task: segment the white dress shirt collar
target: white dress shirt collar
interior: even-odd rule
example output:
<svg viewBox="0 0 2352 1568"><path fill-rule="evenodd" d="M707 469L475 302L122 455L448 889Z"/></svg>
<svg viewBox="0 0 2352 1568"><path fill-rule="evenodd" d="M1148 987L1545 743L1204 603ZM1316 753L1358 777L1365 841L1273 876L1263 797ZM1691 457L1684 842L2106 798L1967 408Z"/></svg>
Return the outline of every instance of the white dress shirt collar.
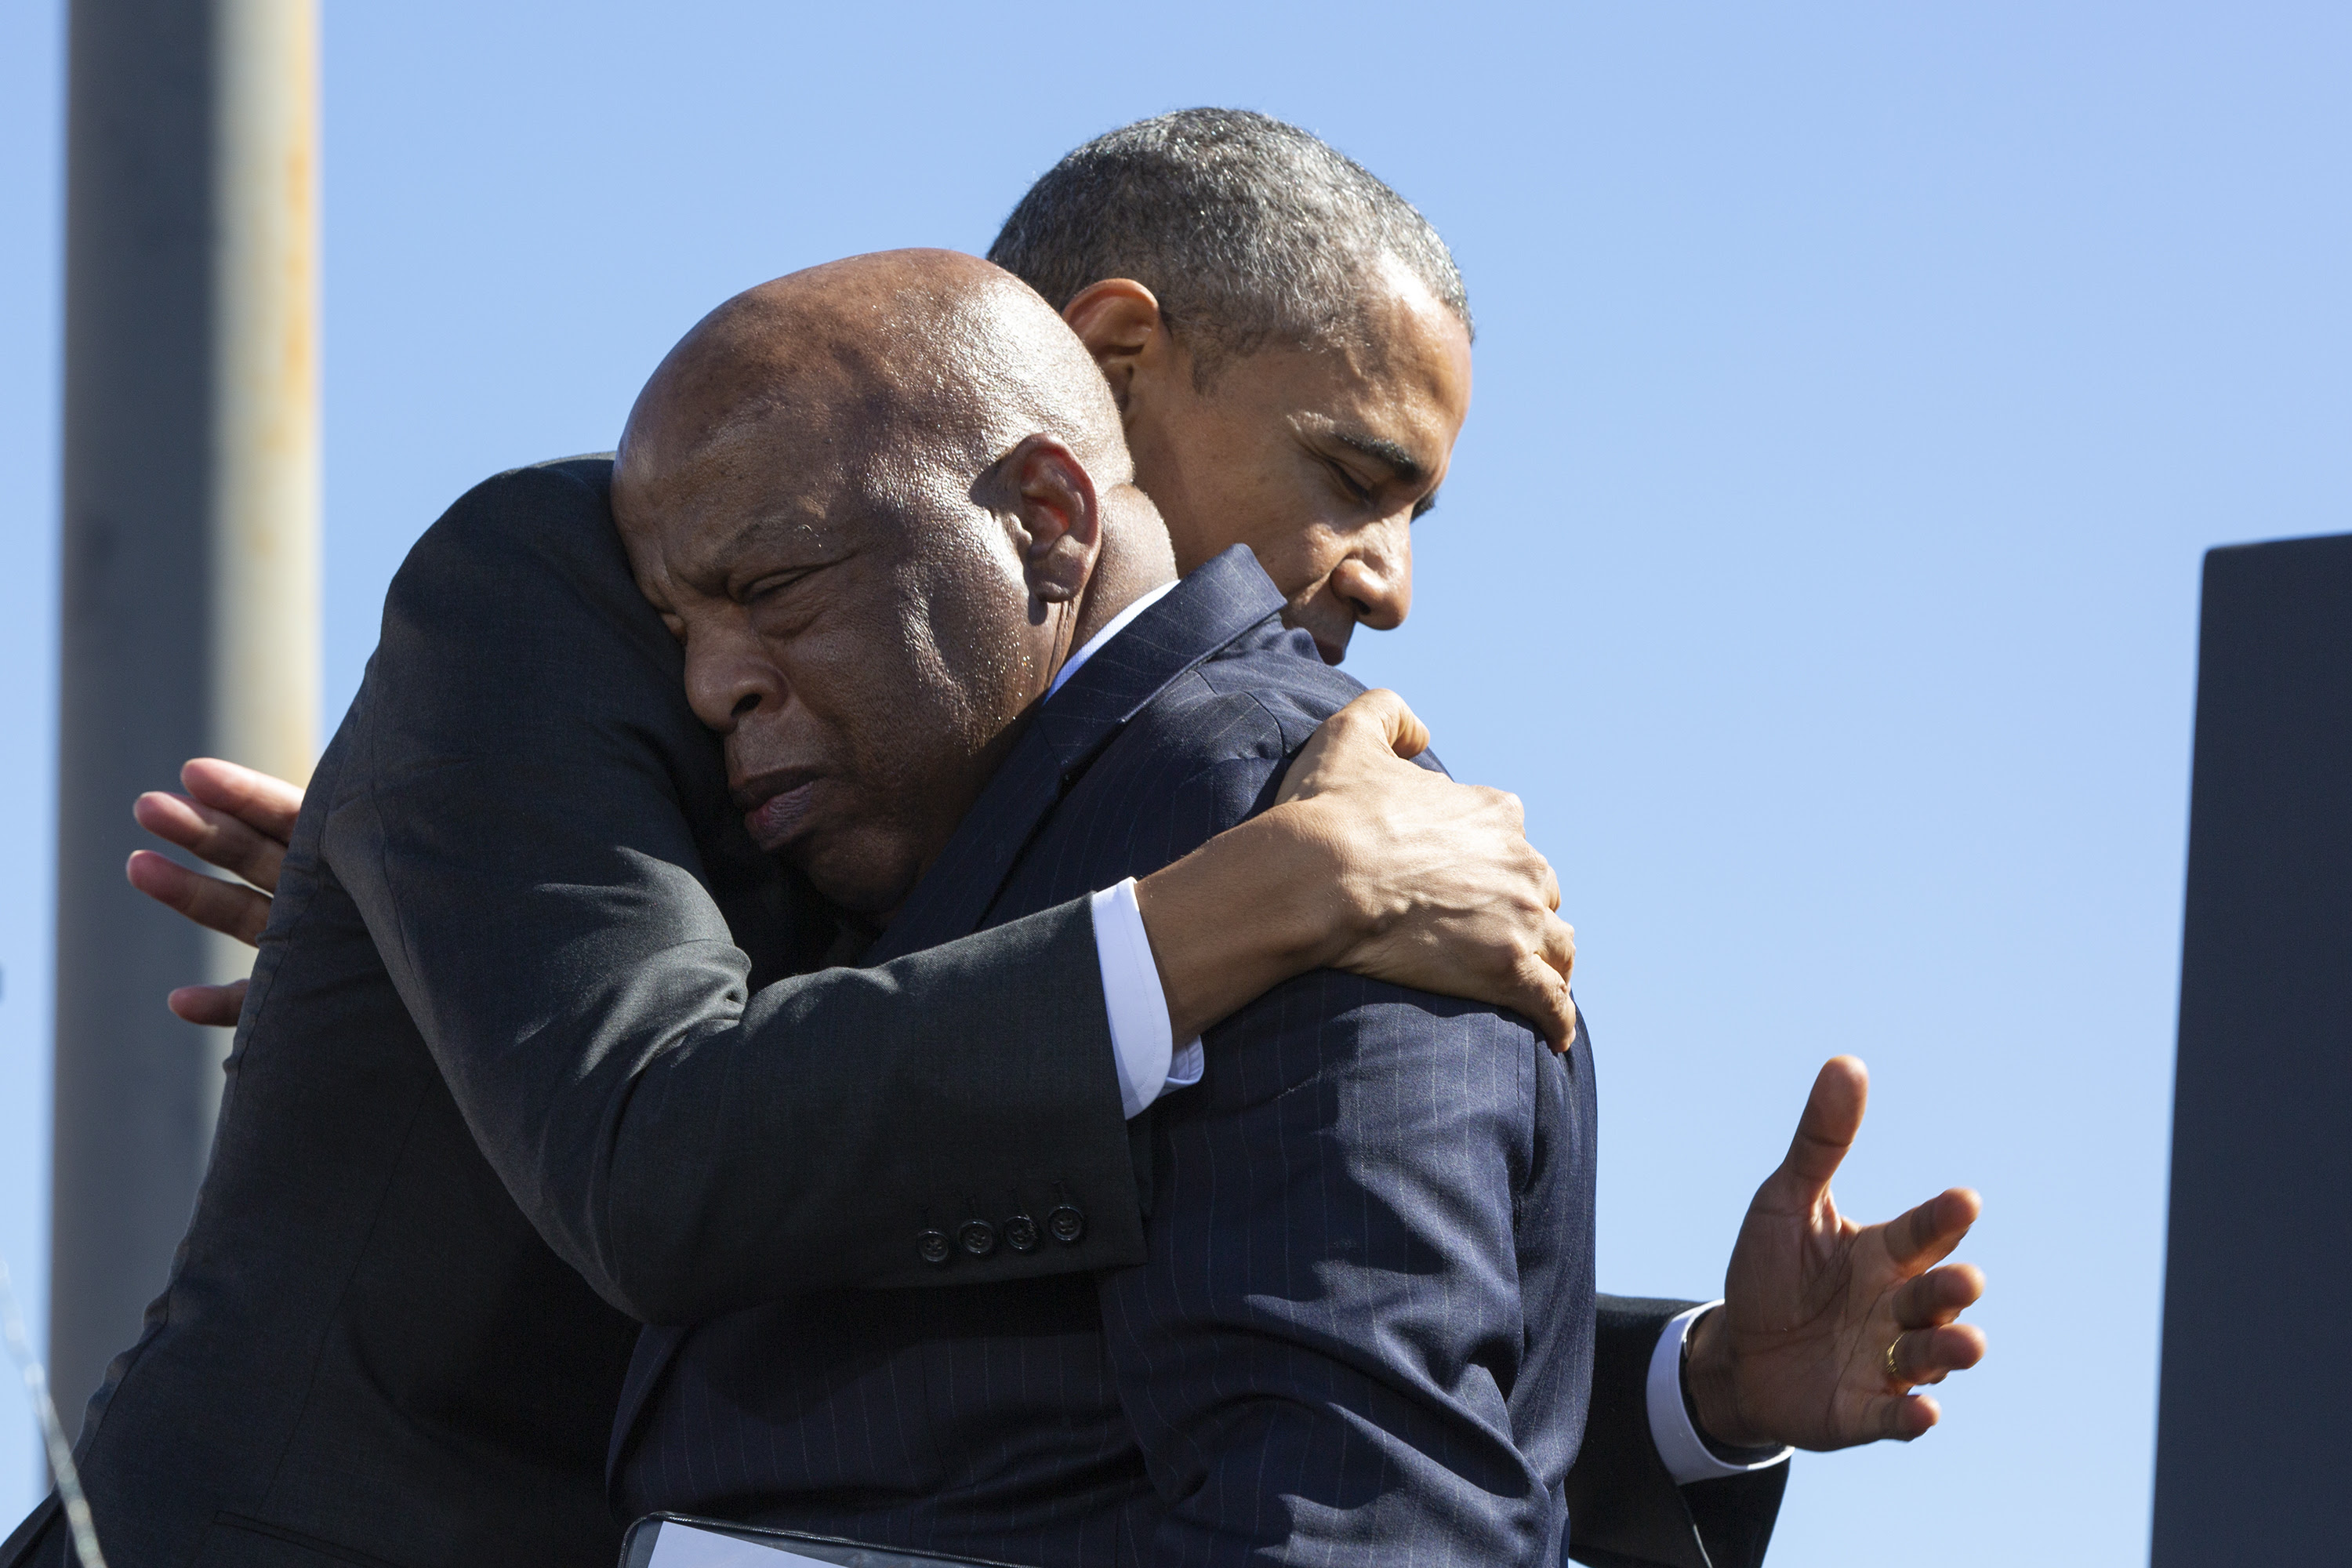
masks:
<svg viewBox="0 0 2352 1568"><path fill-rule="evenodd" d="M1144 593L1121 610L1087 642L1072 652L1050 682L1045 697L1048 700L1074 677L1086 661L1128 626L1130 623L1173 589L1178 584L1171 580Z"/></svg>

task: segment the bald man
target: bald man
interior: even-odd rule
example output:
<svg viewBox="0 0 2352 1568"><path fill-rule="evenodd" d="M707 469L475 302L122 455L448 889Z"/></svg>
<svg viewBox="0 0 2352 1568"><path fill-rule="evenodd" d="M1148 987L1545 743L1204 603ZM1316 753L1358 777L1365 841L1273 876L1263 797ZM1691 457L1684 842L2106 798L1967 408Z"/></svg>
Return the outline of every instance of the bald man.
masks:
<svg viewBox="0 0 2352 1568"><path fill-rule="evenodd" d="M388 595L381 643L293 825L234 1047L208 1172L162 1294L89 1405L75 1453L106 1550L117 1564L610 1564L620 1542L603 1482L614 1411L640 1322L683 1321L820 1288L1087 1275L1142 1258L1141 1203L1127 1119L1172 1080L1170 1047L1276 983L1327 962L1512 999L1566 1037L1567 940L1549 869L1523 839L1516 803L1401 763L1389 744L1413 729L1398 703L1339 722L1312 786L1173 864L876 968L825 967L839 918L806 882L759 851L730 802L719 749L684 699L680 650L634 584L606 504L609 462L587 458L500 475L463 498L415 546ZM1029 1246L942 1249L940 1213L970 1196L1000 1222L1030 1214ZM53 1495L0 1546L0 1564L60 1568L72 1550Z"/></svg>
<svg viewBox="0 0 2352 1568"><path fill-rule="evenodd" d="M1559 1560L1567 1522L1562 1486L1581 1434L1591 1354L1594 1108L1589 1041L1560 1056L1512 1015L1324 971L1285 984L1207 1032L1216 1068L1200 1086L1164 1096L1134 1125L1149 1203L1142 1264L1047 1283L803 1296L647 1335L633 1368L615 1448L624 1512L678 1511L1019 1563ZM639 585L684 646L688 700L723 741L730 787L754 840L881 934L868 959L892 959L1014 920L1099 883L1146 874L1262 810L1316 726L1360 691L1283 621L1284 595L1240 546L1177 581L1166 529L1134 479L1114 404L1083 345L1032 290L984 262L947 252L904 252L830 264L750 291L706 319L664 363L634 411L615 472L614 510ZM1029 1215L977 1189L934 1208L943 1240L973 1256L1038 1242Z"/></svg>

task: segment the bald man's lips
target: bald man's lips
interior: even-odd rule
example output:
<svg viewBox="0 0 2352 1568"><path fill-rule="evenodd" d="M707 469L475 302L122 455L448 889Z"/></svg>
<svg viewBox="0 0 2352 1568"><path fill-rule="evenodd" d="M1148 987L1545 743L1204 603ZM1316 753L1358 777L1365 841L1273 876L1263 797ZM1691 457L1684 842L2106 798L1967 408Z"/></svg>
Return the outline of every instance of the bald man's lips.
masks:
<svg viewBox="0 0 2352 1568"><path fill-rule="evenodd" d="M788 770L764 775L733 790L734 800L742 813L748 833L763 851L780 851L800 834L809 815L819 774L801 770Z"/></svg>

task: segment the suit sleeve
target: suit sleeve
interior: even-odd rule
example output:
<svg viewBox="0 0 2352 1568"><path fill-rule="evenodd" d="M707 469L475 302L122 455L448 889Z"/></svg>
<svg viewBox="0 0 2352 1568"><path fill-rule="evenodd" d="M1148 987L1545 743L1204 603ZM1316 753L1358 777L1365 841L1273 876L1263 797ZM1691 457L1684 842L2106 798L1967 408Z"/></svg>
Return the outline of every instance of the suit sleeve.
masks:
<svg viewBox="0 0 2352 1568"><path fill-rule="evenodd" d="M334 782L325 847L489 1163L547 1241L615 1306L646 1321L682 1321L826 1287L975 1281L1123 1265L1141 1256L1140 1216L1085 900L872 970L833 969L759 987L729 921L784 935L790 915L727 803L718 748L685 707L679 651L635 591L604 505L603 464L582 462L503 475L464 498L420 542L391 587L379 648L344 731L350 752ZM954 1227L969 1193L1068 1200L1087 1216L1081 1244L934 1267L919 1255L925 1230Z"/></svg>
<svg viewBox="0 0 2352 1568"><path fill-rule="evenodd" d="M1567 1073L1528 1030L1489 1011L1323 971L1283 985L1210 1034L1216 1068L1202 1084L1154 1106L1152 1209L1146 1265L1104 1281L1104 1323L1120 1396L1164 1508L1151 1560L1191 1564L1264 1561L1556 1563L1565 1472L1585 1363L1575 1338L1572 1275L1590 1282L1590 1227L1559 1233L1582 1260L1528 1289L1517 1221L1524 1209L1570 1210L1579 1163L1549 1145L1568 1136Z"/></svg>
<svg viewBox="0 0 2352 1568"><path fill-rule="evenodd" d="M1596 1568L1755 1568L1762 1563L1786 1484L1789 1467L1783 1463L1743 1476L1676 1486L1659 1458L1649 1423L1646 1389L1649 1361L1666 1325L1694 1301L1603 1296L1598 1298L1591 1405L1583 1447L1567 1480L1570 1558Z"/></svg>

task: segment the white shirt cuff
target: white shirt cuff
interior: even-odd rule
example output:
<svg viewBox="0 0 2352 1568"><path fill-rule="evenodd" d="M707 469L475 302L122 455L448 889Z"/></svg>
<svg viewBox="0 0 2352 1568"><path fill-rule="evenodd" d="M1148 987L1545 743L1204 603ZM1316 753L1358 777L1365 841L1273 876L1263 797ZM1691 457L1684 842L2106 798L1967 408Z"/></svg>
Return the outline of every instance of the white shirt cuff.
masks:
<svg viewBox="0 0 2352 1568"><path fill-rule="evenodd" d="M1174 1047L1164 994L1135 893L1136 881L1131 878L1092 895L1091 909L1099 967L1124 1113L1132 1120L1168 1089L1198 1084L1202 1074L1203 1054L1197 1037L1181 1047Z"/></svg>
<svg viewBox="0 0 2352 1568"><path fill-rule="evenodd" d="M1741 1475L1785 1462L1794 1450L1785 1447L1769 1458L1748 1463L1728 1462L1717 1457L1701 1438L1690 1416L1682 1393L1682 1370L1685 1343L1694 1324L1702 1314L1723 1304L1719 1300L1692 1308L1672 1320L1662 1331L1651 1360L1646 1384L1646 1401L1653 1440L1662 1463L1677 1485Z"/></svg>

